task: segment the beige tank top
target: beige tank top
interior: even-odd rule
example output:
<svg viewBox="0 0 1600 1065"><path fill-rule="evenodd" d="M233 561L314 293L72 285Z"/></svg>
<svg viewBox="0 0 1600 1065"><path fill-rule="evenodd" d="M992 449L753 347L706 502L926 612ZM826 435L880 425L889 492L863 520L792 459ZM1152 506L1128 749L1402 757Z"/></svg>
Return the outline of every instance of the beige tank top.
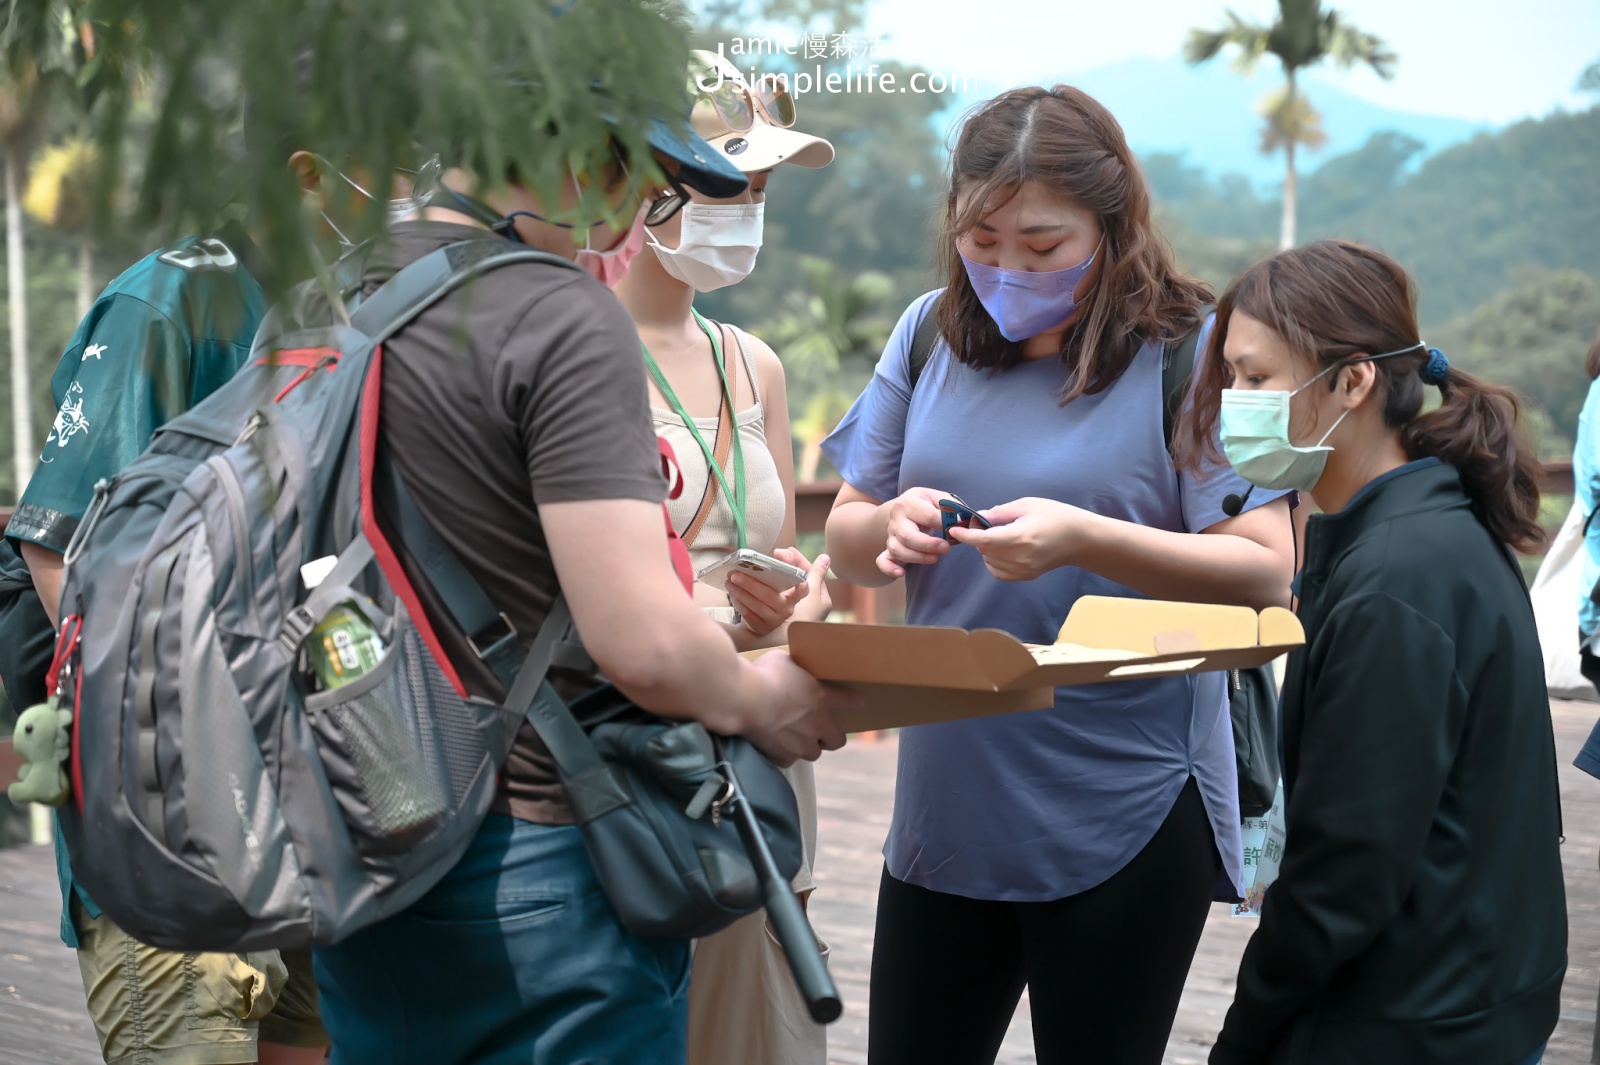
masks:
<svg viewBox="0 0 1600 1065"><path fill-rule="evenodd" d="M744 336L736 327L728 327L751 384L754 404L735 413L744 458L747 547L770 555L776 546L786 513L785 493L765 437L764 414L755 364ZM676 529L686 530L696 514L711 475L707 458L680 416L670 409L652 408L655 431L670 442L679 461L684 483L682 494L667 504ZM718 489L708 518L689 552L695 573L738 548L737 529L733 513L724 494ZM711 612L717 620L732 621L732 611L721 592L697 587L696 598L703 606L721 608ZM714 446L717 417L693 419L706 443ZM732 452L723 470L731 486L733 478ZM744 396L735 393L736 405Z"/></svg>
<svg viewBox="0 0 1600 1065"><path fill-rule="evenodd" d="M754 403L735 414L744 457L747 547L770 554L776 546L786 512L786 496L764 433L764 410L760 396L758 374L743 333L729 325L751 385ZM667 503L675 528L686 531L697 512L711 473L705 455L680 416L670 409L652 408L655 431L673 446L685 484L679 498ZM801 813L804 861L791 886L799 893L816 888L812 870L816 850L817 808L813 765L801 760L782 771L794 790ZM719 487L708 519L689 552L695 573L738 548L737 528L731 507ZM722 592L696 585L696 601L716 620L732 623L735 615ZM718 418L694 418L696 426L708 445L714 447ZM724 472L732 486L733 468L731 450ZM735 405L742 397L735 393Z"/></svg>

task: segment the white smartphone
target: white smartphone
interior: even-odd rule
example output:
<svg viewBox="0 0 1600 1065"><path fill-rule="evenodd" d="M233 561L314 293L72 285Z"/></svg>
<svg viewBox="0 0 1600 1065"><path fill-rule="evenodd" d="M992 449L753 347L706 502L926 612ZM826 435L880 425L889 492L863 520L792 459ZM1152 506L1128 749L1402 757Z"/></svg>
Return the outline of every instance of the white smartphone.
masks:
<svg viewBox="0 0 1600 1065"><path fill-rule="evenodd" d="M735 572L740 572L778 591L785 591L807 580L807 571L749 548L733 552L704 568L696 576L696 581L720 589L725 589L727 577Z"/></svg>

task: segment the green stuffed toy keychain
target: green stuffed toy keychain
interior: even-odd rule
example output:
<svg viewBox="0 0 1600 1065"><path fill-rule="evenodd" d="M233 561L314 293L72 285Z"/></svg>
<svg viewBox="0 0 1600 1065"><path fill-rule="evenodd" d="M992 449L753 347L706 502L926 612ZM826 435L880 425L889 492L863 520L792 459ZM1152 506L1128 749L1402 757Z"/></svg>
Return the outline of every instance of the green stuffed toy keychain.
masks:
<svg viewBox="0 0 1600 1065"><path fill-rule="evenodd" d="M13 734L14 748L24 760L16 781L8 786L7 795L15 804L32 802L50 806L61 806L70 794L70 782L65 766L70 756L70 729L72 712L59 706L59 696L52 696L47 702L28 708L17 720Z"/></svg>

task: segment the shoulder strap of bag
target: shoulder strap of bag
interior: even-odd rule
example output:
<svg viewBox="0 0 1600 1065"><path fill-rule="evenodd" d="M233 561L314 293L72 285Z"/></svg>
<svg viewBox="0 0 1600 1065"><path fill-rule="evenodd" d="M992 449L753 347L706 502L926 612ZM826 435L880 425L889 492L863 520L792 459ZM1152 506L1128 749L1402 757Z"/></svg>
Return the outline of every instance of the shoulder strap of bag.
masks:
<svg viewBox="0 0 1600 1065"><path fill-rule="evenodd" d="M368 297L356 300L350 308L351 324L379 344L388 339L439 299L468 281L498 267L516 262L537 262L572 270L580 269L573 262L550 253L501 240L482 239L458 242L429 253L402 268Z"/></svg>
<svg viewBox="0 0 1600 1065"><path fill-rule="evenodd" d="M909 381L913 393L941 336L937 319L938 306L943 293L928 301L914 334L911 342Z"/></svg>
<svg viewBox="0 0 1600 1065"><path fill-rule="evenodd" d="M544 743L561 772L566 793L579 826L633 801L624 781L603 759L564 701L546 679L561 637L572 628L570 611L563 596L557 597L545 622L528 653L504 704L508 713L525 718Z"/></svg>
<svg viewBox="0 0 1600 1065"><path fill-rule="evenodd" d="M736 416L724 389L719 407L717 432L713 448L713 461L720 467L725 467L731 448L733 432L737 431ZM685 548L691 547L707 522L714 506L717 495L717 479L713 471L708 470L706 486L698 508L687 529L680 538ZM721 323L716 323L720 333L722 328Z"/></svg>
<svg viewBox="0 0 1600 1065"><path fill-rule="evenodd" d="M1167 450L1171 451L1175 423L1180 412L1195 362L1198 342L1206 319L1214 310L1214 305L1205 305L1200 310L1188 334L1176 343L1168 342L1164 347L1162 386L1164 399L1163 414L1163 435Z"/></svg>
<svg viewBox="0 0 1600 1065"><path fill-rule="evenodd" d="M420 566L474 653L486 663L503 684L510 685L524 659L518 652L517 632L507 616L499 610L453 550L438 535L416 505L388 454L380 450L375 462L373 484L379 506L391 520L410 557ZM351 310L351 324L380 344L451 290L497 267L515 262L539 262L576 270L575 264L555 255L500 240L487 239L458 242L424 256L403 268ZM579 664L585 656L561 643L567 631L552 632L555 643L548 655L562 664Z"/></svg>

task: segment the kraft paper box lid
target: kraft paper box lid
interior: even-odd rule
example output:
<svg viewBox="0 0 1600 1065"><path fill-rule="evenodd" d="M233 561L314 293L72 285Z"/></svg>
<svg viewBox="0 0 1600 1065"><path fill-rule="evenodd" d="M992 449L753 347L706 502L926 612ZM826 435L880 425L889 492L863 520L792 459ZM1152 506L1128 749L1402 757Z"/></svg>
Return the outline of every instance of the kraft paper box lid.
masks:
<svg viewBox="0 0 1600 1065"><path fill-rule="evenodd" d="M1085 596L1075 603L1053 645L1029 645L1000 630L797 622L790 627L789 654L814 677L862 691L867 705L839 715L839 724L851 733L1050 707L1058 686L1248 668L1262 665L1304 643L1303 629L1294 614L1277 606L1258 613L1250 608L1092 596Z"/></svg>

